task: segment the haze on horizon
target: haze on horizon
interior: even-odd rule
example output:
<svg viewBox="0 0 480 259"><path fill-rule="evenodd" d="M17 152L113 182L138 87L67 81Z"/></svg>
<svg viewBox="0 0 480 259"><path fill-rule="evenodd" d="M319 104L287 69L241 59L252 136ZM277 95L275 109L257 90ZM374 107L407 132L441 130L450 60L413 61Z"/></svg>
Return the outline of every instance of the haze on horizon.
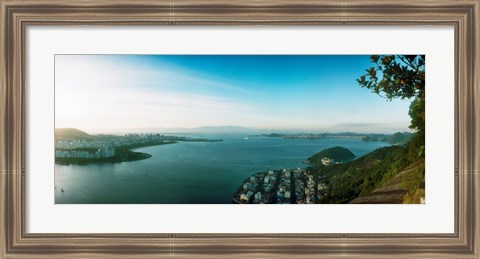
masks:
<svg viewBox="0 0 480 259"><path fill-rule="evenodd" d="M75 128L92 133L106 133L148 130L152 129L236 126L274 131L333 132L348 131L352 132L387 133L409 130L410 119L408 110L411 100L395 100L389 101L360 87L356 81L371 65L368 55L55 55L55 128Z"/></svg>

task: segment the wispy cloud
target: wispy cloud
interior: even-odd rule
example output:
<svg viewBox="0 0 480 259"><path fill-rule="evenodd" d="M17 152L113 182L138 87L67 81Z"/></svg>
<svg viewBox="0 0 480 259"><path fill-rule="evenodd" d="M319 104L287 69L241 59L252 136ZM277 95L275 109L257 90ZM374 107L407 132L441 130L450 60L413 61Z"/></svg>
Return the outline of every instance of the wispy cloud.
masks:
<svg viewBox="0 0 480 259"><path fill-rule="evenodd" d="M212 94L218 88L225 90L239 92L241 88L219 81L178 71L146 70L99 61L76 55L75 58L59 56L56 61L56 123L61 126L73 123L82 124L86 127L93 127L102 122L110 121L120 127L163 125L201 126L216 119L223 119L227 121L231 114L241 115L252 112L252 108L248 104L239 102L223 96ZM199 91L195 91L194 88L203 88ZM213 91L207 90L214 87Z"/></svg>
<svg viewBox="0 0 480 259"><path fill-rule="evenodd" d="M218 90L230 91L234 93L244 93L248 92L237 83L229 79L220 78L206 74L200 74L195 71L191 71L187 69L169 66L163 67L155 67L137 66L120 63L121 64L112 63L112 61L102 59L96 56L82 56L58 55L56 58L56 84L61 85L62 89L71 90L74 88L115 88L113 90L124 87L131 88L135 88L139 90L149 89L154 90L170 89L182 90L190 92L195 91L204 91L211 94Z"/></svg>
<svg viewBox="0 0 480 259"><path fill-rule="evenodd" d="M354 85L353 79L333 78L328 73L314 78L321 78L307 86L296 81L284 80L283 74L258 72L247 62L242 66L238 66L227 74L219 72L217 67L206 72L202 62L198 62L196 66L171 64L140 62L134 57L95 55L57 55L55 70L55 121L57 127L74 127L98 131L102 129L156 127L190 127L235 125L268 129L303 129L310 130L331 129L337 131L389 131L394 128L408 128L408 104L396 102L386 103L357 86L350 88L341 85ZM339 88L323 84L322 77L341 86ZM238 79L244 80L246 72L255 75L244 82L234 81ZM318 71L311 71L315 76ZM312 66L305 66L306 70Z"/></svg>

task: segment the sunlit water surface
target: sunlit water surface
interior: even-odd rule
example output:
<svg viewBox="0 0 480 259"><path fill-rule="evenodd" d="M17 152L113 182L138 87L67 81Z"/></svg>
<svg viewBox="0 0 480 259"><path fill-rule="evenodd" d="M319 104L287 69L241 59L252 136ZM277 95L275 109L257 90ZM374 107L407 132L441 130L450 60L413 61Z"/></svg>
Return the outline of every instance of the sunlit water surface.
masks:
<svg viewBox="0 0 480 259"><path fill-rule="evenodd" d="M232 135L205 135L193 135L191 136L215 139L223 139L223 142L180 142L175 144L155 146L140 148L135 151L148 153L153 156L149 159L138 161L107 164L73 165L55 165L55 199L57 204L90 204L94 203L109 204L115 203L132 204L230 204L232 195L245 178L255 173L269 169L307 167L303 162L312 155L326 148L340 146L347 148L359 157L388 144L381 142L365 142L354 139L332 139L312 140L286 139L257 136L250 136L238 134Z"/></svg>

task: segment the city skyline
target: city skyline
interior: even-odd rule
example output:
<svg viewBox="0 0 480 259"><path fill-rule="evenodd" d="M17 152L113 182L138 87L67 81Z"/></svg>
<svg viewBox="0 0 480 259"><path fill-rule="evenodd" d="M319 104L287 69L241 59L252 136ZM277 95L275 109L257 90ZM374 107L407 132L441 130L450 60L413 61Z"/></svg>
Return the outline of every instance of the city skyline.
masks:
<svg viewBox="0 0 480 259"><path fill-rule="evenodd" d="M152 129L236 126L259 129L291 131L298 130L317 132L322 131L389 132L408 131L409 120L408 109L411 100L396 100L388 101L359 86L356 81L371 65L368 55L202 55L55 55L55 128L76 128L93 133L104 133Z"/></svg>

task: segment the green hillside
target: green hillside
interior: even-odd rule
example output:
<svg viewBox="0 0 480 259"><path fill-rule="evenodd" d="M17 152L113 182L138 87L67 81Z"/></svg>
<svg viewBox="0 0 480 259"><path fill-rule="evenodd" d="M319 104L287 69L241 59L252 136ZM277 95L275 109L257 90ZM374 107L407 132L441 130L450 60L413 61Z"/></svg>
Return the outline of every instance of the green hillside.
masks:
<svg viewBox="0 0 480 259"><path fill-rule="evenodd" d="M421 203L425 195L425 184L424 179L425 167L423 161L409 166L390 179L381 182L379 187L378 187L370 193L354 199L348 203L357 204L384 204L407 203L413 203L417 204Z"/></svg>
<svg viewBox="0 0 480 259"><path fill-rule="evenodd" d="M308 158L308 162L314 165L322 164L321 163L322 158L329 158L335 160L333 161L342 162L351 160L356 157L355 156L351 151L345 148L338 146L330 148L322 150L322 151Z"/></svg>
<svg viewBox="0 0 480 259"><path fill-rule="evenodd" d="M400 191L402 194L402 200L394 199L388 195L383 197L385 203L391 203L394 201L401 203L408 202L418 202L418 199L413 198L407 201L407 197L412 197L418 194L418 188L424 184L424 160L423 147L418 146L424 140L419 136L403 146L392 146L380 148L366 155L352 161L341 164L336 164L328 166L316 165L310 169L316 177L328 186L326 193L319 202L322 203L347 203L357 198L369 195L380 188L390 186L396 185L396 192L382 193L396 195ZM401 186L401 191L397 187ZM403 173L404 177L400 177Z"/></svg>
<svg viewBox="0 0 480 259"><path fill-rule="evenodd" d="M92 136L85 132L74 128L57 128L59 129L55 129L55 139L83 139L92 137Z"/></svg>

